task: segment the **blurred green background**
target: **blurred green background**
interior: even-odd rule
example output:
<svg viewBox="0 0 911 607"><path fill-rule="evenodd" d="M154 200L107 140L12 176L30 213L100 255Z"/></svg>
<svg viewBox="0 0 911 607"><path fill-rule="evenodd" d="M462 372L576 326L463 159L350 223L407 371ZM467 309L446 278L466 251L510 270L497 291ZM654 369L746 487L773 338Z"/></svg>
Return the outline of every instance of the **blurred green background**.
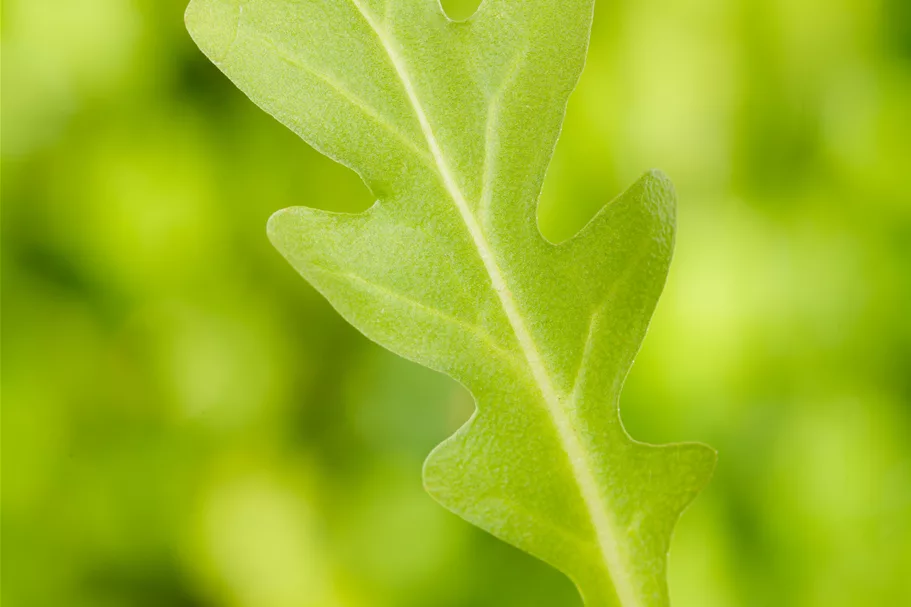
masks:
<svg viewBox="0 0 911 607"><path fill-rule="evenodd" d="M269 247L263 227L271 212L297 203L345 211L366 208L371 197L354 174L320 156L244 98L193 46L181 23L185 0L7 0L2 9L2 602L7 607L347 607L578 606L574 589L562 576L450 515L423 493L419 469L427 452L469 416L471 399L450 380L391 356L356 333ZM668 287L622 400L631 434L644 441L703 440L720 450L716 479L682 519L671 553L670 582L675 607L851 607L911 605L911 3L906 0L599 0L588 66L573 99L540 206L542 229L553 239L565 237L646 169L660 166L676 181L680 202L678 250ZM470 14L472 2L443 2L455 17Z"/></svg>

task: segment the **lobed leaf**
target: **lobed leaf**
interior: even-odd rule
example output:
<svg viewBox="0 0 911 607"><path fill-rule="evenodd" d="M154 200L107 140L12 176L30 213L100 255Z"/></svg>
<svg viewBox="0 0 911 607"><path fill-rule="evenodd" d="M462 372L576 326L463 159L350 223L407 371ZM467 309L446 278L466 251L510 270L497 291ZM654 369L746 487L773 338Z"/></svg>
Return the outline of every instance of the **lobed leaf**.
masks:
<svg viewBox="0 0 911 607"><path fill-rule="evenodd" d="M193 0L187 11L187 27L202 50L252 100L323 153L356 171L379 200L369 211L354 216L299 207L277 212L267 226L271 241L293 265L351 323L370 338L402 356L452 376L472 392L478 408L469 422L431 453L424 467L425 488L444 506L478 526L562 570L576 583L588 607L658 607L667 605L666 560L671 534L679 515L712 475L715 453L701 444L654 446L633 441L622 428L618 397L665 281L674 243L676 199L670 182L652 171L607 206L574 238L557 246L544 240L536 224L536 202L562 124L566 102L585 64L594 0L486 0L471 20L449 21L436 0Z"/></svg>

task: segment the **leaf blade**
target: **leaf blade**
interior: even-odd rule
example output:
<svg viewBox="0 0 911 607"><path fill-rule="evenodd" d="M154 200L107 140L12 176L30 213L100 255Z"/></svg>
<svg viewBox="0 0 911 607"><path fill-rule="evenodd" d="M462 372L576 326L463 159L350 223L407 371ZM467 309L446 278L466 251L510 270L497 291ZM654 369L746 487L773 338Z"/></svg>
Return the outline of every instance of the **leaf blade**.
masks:
<svg viewBox="0 0 911 607"><path fill-rule="evenodd" d="M467 23L449 22L435 1L293 0L194 0L188 11L188 28L201 47L251 98L321 151L357 171L380 200L368 213L354 216L297 208L278 213L269 222L269 237L286 258L357 328L392 351L455 377L475 395L478 411L471 421L429 455L423 474L428 491L448 509L561 569L575 581L589 606L656 607L667 604L666 553L676 518L711 475L715 452L698 445L647 446L632 440L620 424L619 390L643 338L667 272L673 246L675 198L665 177L651 172L602 210L577 237L556 247L544 240L536 226L535 205L570 93L584 63L593 2L489 0Z"/></svg>

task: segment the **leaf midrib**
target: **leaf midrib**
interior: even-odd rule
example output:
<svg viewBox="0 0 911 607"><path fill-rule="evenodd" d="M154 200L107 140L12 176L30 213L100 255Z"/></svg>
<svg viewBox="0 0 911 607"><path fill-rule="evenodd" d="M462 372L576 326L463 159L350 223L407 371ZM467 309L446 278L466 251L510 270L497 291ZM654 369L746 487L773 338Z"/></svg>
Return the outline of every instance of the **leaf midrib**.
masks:
<svg viewBox="0 0 911 607"><path fill-rule="evenodd" d="M640 602L627 573L626 563L617 548L617 533L607 505L598 488L588 456L568 416L563 410L564 402L555 388L535 342L527 327L484 233L454 178L428 119L394 40L362 4L360 0L350 0L377 37L404 88L428 145L445 188L455 204L479 254L503 309L520 345L558 435L560 444L565 452L596 535L604 566L622 607L640 607ZM572 394L569 405L572 405L576 395Z"/></svg>

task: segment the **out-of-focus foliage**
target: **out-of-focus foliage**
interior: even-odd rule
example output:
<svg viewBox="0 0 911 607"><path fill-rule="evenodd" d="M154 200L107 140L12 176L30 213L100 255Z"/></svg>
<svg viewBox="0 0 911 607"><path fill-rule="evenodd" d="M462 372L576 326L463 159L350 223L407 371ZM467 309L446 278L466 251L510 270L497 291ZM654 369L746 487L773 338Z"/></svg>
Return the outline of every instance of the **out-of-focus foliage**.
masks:
<svg viewBox="0 0 911 607"><path fill-rule="evenodd" d="M471 409L465 393L446 379L396 358L358 336L280 259L265 239L264 222L274 210L299 203L353 211L372 203L357 177L314 152L244 98L194 49L182 26L183 0L6 0L2 16L2 602L11 607L75 606L350 607L578 605L573 588L558 574L467 525L435 505L420 487L420 464L430 448L459 425ZM633 435L656 443L697 437L721 452L716 479L683 518L672 548L670 574L674 607L902 605L911 598L911 254L911 15L906 1L620 0L599 2L588 65L573 99L539 210L543 229L553 239L569 234L645 169L659 165L675 179L680 201L678 248L667 290L623 398L624 417Z"/></svg>

